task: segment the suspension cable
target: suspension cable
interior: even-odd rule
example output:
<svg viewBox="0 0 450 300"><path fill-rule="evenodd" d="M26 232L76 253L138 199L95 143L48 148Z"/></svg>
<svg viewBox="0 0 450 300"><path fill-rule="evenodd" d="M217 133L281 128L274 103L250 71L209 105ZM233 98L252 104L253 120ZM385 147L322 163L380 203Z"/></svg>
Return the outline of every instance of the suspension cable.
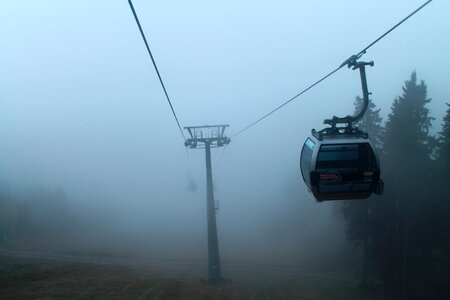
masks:
<svg viewBox="0 0 450 300"><path fill-rule="evenodd" d="M422 9L431 2L432 2L432 0L428 0L407 16L378 38L375 40L365 48L358 53L357 56L359 56L365 54L368 49L370 48L380 40L390 33L391 32L398 27L403 23Z"/></svg>
<svg viewBox="0 0 450 300"><path fill-rule="evenodd" d="M135 10L131 0L128 0L129 5L134 16L135 20L140 32L152 62L160 82L164 92L167 100L169 104L174 117L179 129L182 136L186 142L186 138L178 119L172 104L165 86L157 66L153 56L146 38L142 28Z"/></svg>
<svg viewBox="0 0 450 300"><path fill-rule="evenodd" d="M422 9L429 4L433 0L428 0L423 4L383 34L371 43L357 54L351 56L346 60L338 67L329 73L306 88L265 115L264 115L255 121L231 136L234 137L242 133L255 125L271 115L282 108L286 105L294 100L326 79L335 73L343 67L356 60L366 53L366 51L390 33L395 29Z"/></svg>
<svg viewBox="0 0 450 300"><path fill-rule="evenodd" d="M342 68L345 64L337 68L332 71L325 76L320 79L303 90L296 95L291 98L268 113L261 117L255 121L231 136L231 138L235 137L266 118L277 111L303 94L312 88L332 75Z"/></svg>

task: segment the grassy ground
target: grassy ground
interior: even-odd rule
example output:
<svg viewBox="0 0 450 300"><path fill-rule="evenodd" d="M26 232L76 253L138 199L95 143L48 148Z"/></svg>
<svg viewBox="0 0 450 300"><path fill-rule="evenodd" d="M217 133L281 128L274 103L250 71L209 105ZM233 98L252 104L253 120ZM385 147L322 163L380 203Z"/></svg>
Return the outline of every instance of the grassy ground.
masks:
<svg viewBox="0 0 450 300"><path fill-rule="evenodd" d="M150 265L143 266L138 263L115 265L107 263L97 264L17 257L0 254L0 299L197 299L349 299L384 299L375 295L364 293L358 289L357 281L330 274L326 275L322 274L304 273L280 268L268 268L257 266L223 265L223 275L228 280L216 286L209 286L202 280L207 268L182 263L166 270L160 264L157 268Z"/></svg>

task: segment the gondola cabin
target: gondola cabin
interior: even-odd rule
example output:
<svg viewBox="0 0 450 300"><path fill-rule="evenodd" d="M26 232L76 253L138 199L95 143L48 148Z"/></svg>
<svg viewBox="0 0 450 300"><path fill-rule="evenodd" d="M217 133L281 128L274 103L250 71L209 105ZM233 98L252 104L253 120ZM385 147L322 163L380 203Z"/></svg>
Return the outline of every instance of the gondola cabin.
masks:
<svg viewBox="0 0 450 300"><path fill-rule="evenodd" d="M364 199L369 197L373 193L382 193L383 183L380 179L380 169L378 159L368 138L360 135L338 136L320 136L312 134L304 143L301 153L300 166L303 179L309 190L317 201L356 199Z"/></svg>
<svg viewBox="0 0 450 300"><path fill-rule="evenodd" d="M191 179L189 179L187 187L187 190L191 192L195 192L197 189L197 185L195 180Z"/></svg>

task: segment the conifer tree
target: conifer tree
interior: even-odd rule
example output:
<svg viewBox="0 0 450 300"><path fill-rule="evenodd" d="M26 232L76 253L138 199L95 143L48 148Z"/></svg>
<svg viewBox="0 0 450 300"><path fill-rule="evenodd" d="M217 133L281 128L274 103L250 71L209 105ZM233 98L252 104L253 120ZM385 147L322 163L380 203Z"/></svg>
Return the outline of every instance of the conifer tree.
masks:
<svg viewBox="0 0 450 300"><path fill-rule="evenodd" d="M417 163L417 159L427 160L431 154L429 132L433 118L429 116L429 109L425 106L432 100L427 97L427 87L423 80L418 84L416 72L413 72L403 88L403 95L394 100L393 104L385 126L384 149L389 157L399 159L398 163L403 163L413 167L412 161Z"/></svg>
<svg viewBox="0 0 450 300"><path fill-rule="evenodd" d="M425 106L432 100L427 97L427 87L423 81L417 82L417 75L414 71L403 87L403 95L395 99L385 127L383 142L382 169L386 183L385 195L379 204L377 214L380 219L377 223L381 225L379 229L378 252L379 265L390 290L394 293L401 293L403 298L407 297L409 283L420 281L423 258L417 253L424 253L427 244L420 238L424 233L427 216L424 212L429 208L430 186L432 179L431 164L432 144L429 134L432 119L429 115L429 109Z"/></svg>
<svg viewBox="0 0 450 300"><path fill-rule="evenodd" d="M369 255L369 244L370 236L373 235L375 228L373 226L372 216L373 206L373 202L370 198L365 200L342 202L342 212L346 221L347 227L346 233L348 238L354 242L356 246L361 246L363 251L362 286L367 286ZM376 106L371 100L363 117L358 123L357 125L359 129L369 134L369 136L376 148L381 147L381 141L383 129L381 124L382 118L380 115L380 109L376 109ZM357 97L354 103L355 107L355 114L359 113L363 107L364 101L361 97Z"/></svg>
<svg viewBox="0 0 450 300"><path fill-rule="evenodd" d="M434 210L432 216L432 226L429 226L428 235L429 239L428 242L433 249L429 264L434 266L432 275L430 280L433 284L434 289L440 291L440 296L444 299L450 298L450 269L450 241L449 237L450 229L450 190L449 186L450 182L450 104L447 104L448 108L443 119L442 130L439 134L437 140L438 144L436 154L436 160L434 166L433 194L434 200L432 203Z"/></svg>
<svg viewBox="0 0 450 300"><path fill-rule="evenodd" d="M382 137L383 135L382 118L380 114L381 109L377 109L375 105L372 100L369 100L368 107L362 119L357 123L357 127L363 131L368 133L371 140L375 146L375 147L379 148L381 147ZM364 103L364 99L358 96L355 100L354 104L355 108L355 114L359 113L363 107Z"/></svg>
<svg viewBox="0 0 450 300"><path fill-rule="evenodd" d="M448 187L450 180L450 105L444 118L441 131L436 139L429 134L432 120L427 107L431 100L427 96L427 87L423 80L419 82L415 71L405 83L402 95L394 100L384 131L380 124L381 120L374 106L369 106L366 116L359 125L362 130L367 131L379 148L381 144L381 175L386 183L385 194L380 198L370 198L366 201L357 201L345 202L341 208L347 223L347 232L349 239L359 243L365 250L365 267L369 259L377 266L390 294L405 299L416 299L435 298L450 299L450 240L448 236L450 225L448 218L450 214L450 191ZM357 98L354 109L358 112L362 104L362 100Z"/></svg>
<svg viewBox="0 0 450 300"><path fill-rule="evenodd" d="M448 108L443 120L444 122L442 125L442 132L439 133L438 142L438 148L437 153L438 159L442 166L446 166L445 170L448 171L446 175L450 177L450 104L447 103Z"/></svg>

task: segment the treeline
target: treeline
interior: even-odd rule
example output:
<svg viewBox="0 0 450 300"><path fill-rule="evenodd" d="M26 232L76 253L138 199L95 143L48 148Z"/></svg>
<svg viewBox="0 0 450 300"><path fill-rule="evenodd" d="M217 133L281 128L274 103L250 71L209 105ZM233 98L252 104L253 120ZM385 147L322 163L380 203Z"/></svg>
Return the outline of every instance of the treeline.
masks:
<svg viewBox="0 0 450 300"><path fill-rule="evenodd" d="M9 187L3 186L0 190L0 245L7 245L11 242L20 239L49 237L47 236L62 234L68 230L74 225L73 218L70 212L69 202L66 194L62 188L50 189L39 188L29 189L21 189L17 191L12 191Z"/></svg>
<svg viewBox="0 0 450 300"><path fill-rule="evenodd" d="M404 299L450 299L450 105L442 122L442 128L437 135L432 135L430 131L433 119L427 106L431 100L427 96L427 87L424 81L418 81L414 71L404 85L402 95L394 100L386 122L383 127L380 111L372 102L358 127L367 132L376 145L381 161L382 178L385 182L385 191L383 196L373 196L366 200L340 202L342 212L347 224L347 237L363 249L363 258L362 285L368 287L371 277L383 280L387 295ZM354 110L359 111L362 105L362 99L356 98Z"/></svg>

